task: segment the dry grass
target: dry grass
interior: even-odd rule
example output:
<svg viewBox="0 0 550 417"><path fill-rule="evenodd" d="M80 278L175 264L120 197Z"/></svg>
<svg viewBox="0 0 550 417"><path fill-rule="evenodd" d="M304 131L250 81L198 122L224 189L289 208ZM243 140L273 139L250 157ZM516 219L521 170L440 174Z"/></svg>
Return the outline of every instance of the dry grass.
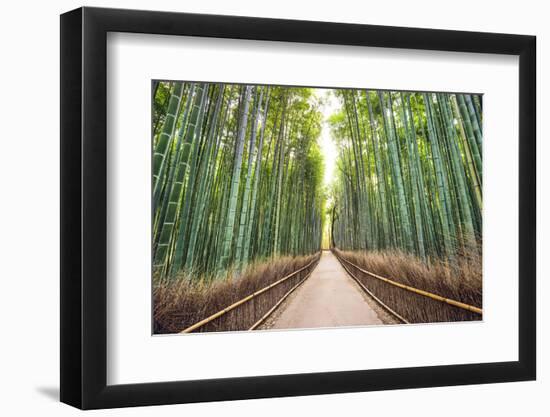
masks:
<svg viewBox="0 0 550 417"><path fill-rule="evenodd" d="M482 263L481 256L475 251L457 256L453 265L440 261L428 265L415 256L396 251L372 252L363 252L341 251L335 250L336 254L366 270L398 282L448 298L482 308ZM355 268L351 267L352 272L369 290L392 309L412 323L443 322L481 320L481 315L464 310L391 285L363 273Z"/></svg>
<svg viewBox="0 0 550 417"><path fill-rule="evenodd" d="M232 277L229 273L227 278L213 281L199 280L190 280L188 276L181 275L168 282L156 282L153 289L154 323L154 334L177 333L282 278L306 265L315 258L315 255L300 257L283 257L273 261L251 264L240 276ZM311 268L308 268L289 279L197 330L197 332L228 331L247 330L269 310L283 295L304 278Z"/></svg>

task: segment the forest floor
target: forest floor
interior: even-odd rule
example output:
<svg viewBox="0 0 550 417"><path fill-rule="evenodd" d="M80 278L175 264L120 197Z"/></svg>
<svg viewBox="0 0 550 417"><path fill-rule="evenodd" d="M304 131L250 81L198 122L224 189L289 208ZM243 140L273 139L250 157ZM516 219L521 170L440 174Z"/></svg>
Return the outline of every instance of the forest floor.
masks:
<svg viewBox="0 0 550 417"><path fill-rule="evenodd" d="M330 327L396 324L395 320L361 289L357 283L349 276L333 254L329 251L323 251L320 261L310 277L286 299L283 303L268 319L260 329L290 329Z"/></svg>

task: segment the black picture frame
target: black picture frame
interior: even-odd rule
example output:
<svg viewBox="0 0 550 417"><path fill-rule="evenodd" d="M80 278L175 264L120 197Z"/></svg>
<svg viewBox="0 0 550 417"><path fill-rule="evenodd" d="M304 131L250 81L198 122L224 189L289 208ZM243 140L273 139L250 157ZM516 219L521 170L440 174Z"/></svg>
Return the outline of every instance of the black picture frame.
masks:
<svg viewBox="0 0 550 417"><path fill-rule="evenodd" d="M88 409L336 393L533 380L536 376L536 140L536 38L532 36L303 21L227 16L95 8L84 7L61 15L61 310L61 401L79 408ZM107 303L107 178L106 41L108 32L121 32L329 44L515 55L519 57L519 337L519 361L506 362L264 376L107 386Z"/></svg>

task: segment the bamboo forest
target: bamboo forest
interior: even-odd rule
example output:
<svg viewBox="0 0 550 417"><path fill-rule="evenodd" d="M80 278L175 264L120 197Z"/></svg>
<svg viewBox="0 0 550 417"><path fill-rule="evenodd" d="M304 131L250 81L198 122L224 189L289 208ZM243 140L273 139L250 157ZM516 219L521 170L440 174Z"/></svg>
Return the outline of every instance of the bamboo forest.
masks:
<svg viewBox="0 0 550 417"><path fill-rule="evenodd" d="M353 89L336 89L173 81L152 81L152 249L154 333L254 330L475 320L481 319L482 177L482 95L471 94ZM342 320L332 318L344 307L350 310Z"/></svg>

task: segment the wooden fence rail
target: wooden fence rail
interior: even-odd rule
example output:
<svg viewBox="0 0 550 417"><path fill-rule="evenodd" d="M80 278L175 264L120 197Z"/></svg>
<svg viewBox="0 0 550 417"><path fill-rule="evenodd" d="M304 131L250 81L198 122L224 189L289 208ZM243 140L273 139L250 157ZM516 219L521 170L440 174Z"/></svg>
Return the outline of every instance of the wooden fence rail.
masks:
<svg viewBox="0 0 550 417"><path fill-rule="evenodd" d="M293 286L271 309L258 320L256 319L253 325L248 329L252 330L256 328L279 306L282 301L310 275L320 258L318 254L313 260L303 267L291 273L271 284L261 289L234 303L212 315L196 323L180 332L181 333L190 333L197 330L243 305L253 300L260 295L265 293L295 277L297 277L303 271L308 270L305 277L301 279L299 283Z"/></svg>
<svg viewBox="0 0 550 417"><path fill-rule="evenodd" d="M403 289L410 292L450 305L478 314L482 315L483 313L482 309L471 305L447 298L441 296L433 293L415 288L395 281L366 270L358 266L346 259L333 252L340 262L344 262L359 271L363 273L386 283Z"/></svg>

